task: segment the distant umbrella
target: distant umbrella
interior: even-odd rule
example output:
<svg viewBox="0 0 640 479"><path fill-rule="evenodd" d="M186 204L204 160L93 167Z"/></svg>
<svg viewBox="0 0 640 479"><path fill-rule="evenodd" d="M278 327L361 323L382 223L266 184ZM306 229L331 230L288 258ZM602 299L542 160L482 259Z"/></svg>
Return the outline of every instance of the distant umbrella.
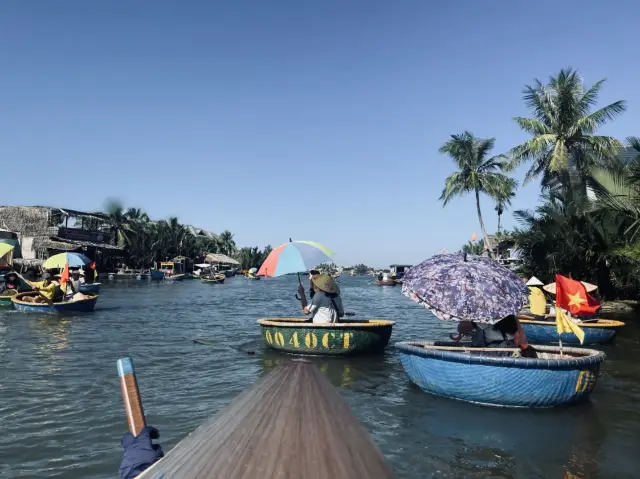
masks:
<svg viewBox="0 0 640 479"><path fill-rule="evenodd" d="M442 320L463 321L470 321L493 324L507 316L517 314L528 301L529 288L513 272L489 258L458 253L434 256L412 268L404 275L402 291L406 296L430 310L435 316Z"/></svg>
<svg viewBox="0 0 640 479"><path fill-rule="evenodd" d="M47 259L43 264L43 268L48 269L63 269L68 262L69 267L80 267L88 265L93 261L85 256L81 254L77 253L61 253L53 256Z"/></svg>

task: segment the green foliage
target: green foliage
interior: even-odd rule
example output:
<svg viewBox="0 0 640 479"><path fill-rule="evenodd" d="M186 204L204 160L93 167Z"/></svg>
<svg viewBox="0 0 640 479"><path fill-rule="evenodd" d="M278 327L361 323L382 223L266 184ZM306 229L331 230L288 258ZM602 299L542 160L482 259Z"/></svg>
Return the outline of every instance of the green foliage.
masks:
<svg viewBox="0 0 640 479"><path fill-rule="evenodd" d="M587 89L577 71L569 68L562 70L545 84L536 79L533 86L525 86L523 99L533 116L529 118L518 117L514 119L521 129L532 135L531 139L511 150L512 161L511 168L526 162L533 162L525 178L525 183L541 176L543 188L553 187L557 182L565 183L568 176L576 175L583 180L593 167L604 164L617 156L621 144L617 139L595 134L599 128L626 110L625 101L618 101L599 109L592 111L605 80L599 81Z"/></svg>
<svg viewBox="0 0 640 479"><path fill-rule="evenodd" d="M495 139L478 139L471 133L466 131L458 135L452 135L450 140L440 148L440 152L449 155L454 161L458 169L445 180L445 186L440 197L444 207L455 197L474 192L479 222L486 242L491 249L491 244L483 221L480 203L480 193L484 193L505 205L513 195L518 183L515 180L502 173L506 166L506 158L502 155L488 157L495 144Z"/></svg>
<svg viewBox="0 0 640 479"><path fill-rule="evenodd" d="M484 240L480 240L474 241L469 241L463 245L460 251L463 253L466 253L476 255L481 255L484 250Z"/></svg>
<svg viewBox="0 0 640 479"><path fill-rule="evenodd" d="M248 270L255 267L259 269L268 256L272 252L272 248L269 244L263 251L256 247L242 247L238 252L237 259L241 264L241 270Z"/></svg>

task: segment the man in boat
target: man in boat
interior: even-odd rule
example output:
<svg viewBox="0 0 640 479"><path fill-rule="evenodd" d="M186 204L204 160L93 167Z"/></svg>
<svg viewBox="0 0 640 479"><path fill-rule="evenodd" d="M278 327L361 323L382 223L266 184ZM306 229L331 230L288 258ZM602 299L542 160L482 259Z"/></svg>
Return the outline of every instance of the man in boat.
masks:
<svg viewBox="0 0 640 479"><path fill-rule="evenodd" d="M473 346L485 348L520 348L522 357L537 357L535 350L529 345L526 336L522 327L515 315L509 315L498 322L494 324L478 323L467 321L463 321L458 324L459 340L463 336L471 336Z"/></svg>
<svg viewBox="0 0 640 479"><path fill-rule="evenodd" d="M307 304L303 286L299 286L298 293L299 293L304 314L311 314L314 323L336 323L345 315L339 289L335 281L330 274L325 273L313 276L312 282L315 293L309 305Z"/></svg>
<svg viewBox="0 0 640 479"><path fill-rule="evenodd" d="M0 295L14 295L21 292L30 291L31 289L25 281L21 279L17 273L12 271L4 275L4 283L0 285Z"/></svg>
<svg viewBox="0 0 640 479"><path fill-rule="evenodd" d="M545 319L547 304L545 295L542 289L543 283L533 275L526 283L529 288L530 293L529 296L529 309L535 320L541 321Z"/></svg>
<svg viewBox="0 0 640 479"><path fill-rule="evenodd" d="M87 299L87 296L80 292L80 288L81 284L84 284L84 279L81 277L79 269L75 269L71 271L71 277L64 286L61 287L62 292L66 301L77 301Z"/></svg>
<svg viewBox="0 0 640 479"><path fill-rule="evenodd" d="M52 302L56 299L57 293L59 293L59 288L57 284L52 281L52 275L48 272L43 273L43 280L39 282L27 282L33 289L40 294L36 296L28 296L22 299L24 302L39 303L44 303L48 300Z"/></svg>

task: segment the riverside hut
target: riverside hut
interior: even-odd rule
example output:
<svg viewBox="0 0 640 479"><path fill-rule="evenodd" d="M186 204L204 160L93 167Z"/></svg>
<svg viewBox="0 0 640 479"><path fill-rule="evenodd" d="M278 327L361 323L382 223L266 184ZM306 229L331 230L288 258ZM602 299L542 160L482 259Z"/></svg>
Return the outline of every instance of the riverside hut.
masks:
<svg viewBox="0 0 640 479"><path fill-rule="evenodd" d="M14 265L24 268L41 264L43 260L57 253L73 251L81 253L95 260L99 269L104 270L124 259L125 255L123 249L110 244L110 232L103 226L109 218L103 213L90 213L67 209L39 206L0 206L0 227L14 233L17 241L16 250L14 254ZM75 221L69 227L70 219Z"/></svg>

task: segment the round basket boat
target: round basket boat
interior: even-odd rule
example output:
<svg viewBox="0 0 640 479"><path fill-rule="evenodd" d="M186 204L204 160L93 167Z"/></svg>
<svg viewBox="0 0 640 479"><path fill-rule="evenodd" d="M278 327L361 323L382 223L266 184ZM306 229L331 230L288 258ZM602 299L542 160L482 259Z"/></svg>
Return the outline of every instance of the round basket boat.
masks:
<svg viewBox="0 0 640 479"><path fill-rule="evenodd" d="M566 333L558 334L555 319L551 321L544 321L534 320L524 316L520 316L519 321L522 326L528 341L534 344L539 343L559 343L561 338L563 345L581 345L580 341L574 333ZM579 323L580 328L584 331L585 335L584 340L584 345L602 344L611 341L616 335L618 330L626 324L620 321L605 319L598 319Z"/></svg>
<svg viewBox="0 0 640 479"><path fill-rule="evenodd" d="M79 287L79 292L83 293L84 294L98 294L100 291L100 283L84 283L86 284L81 284Z"/></svg>
<svg viewBox="0 0 640 479"><path fill-rule="evenodd" d="M14 296L7 295L3 295L1 296L0 297L0 307L11 307L13 303L12 302L12 297Z"/></svg>
<svg viewBox="0 0 640 479"><path fill-rule="evenodd" d="M279 351L296 354L336 355L370 354L382 352L389 342L394 321L380 320L342 321L338 323L312 323L308 318L267 318L258 320L261 327L261 332L268 346Z"/></svg>
<svg viewBox="0 0 640 479"><path fill-rule="evenodd" d="M62 314L82 312L89 312L93 311L99 295L89 295L88 299L76 301L53 303L51 306L46 303L34 303L22 301L24 297L31 296L38 296L38 292L27 292L16 295L11 299L16 310L24 312L35 312L49 314Z"/></svg>
<svg viewBox="0 0 640 479"><path fill-rule="evenodd" d="M449 398L492 406L515 407L551 407L581 402L587 400L597 381L600 366L606 355L599 351L581 348L564 348L562 357L558 346L534 346L538 352L538 359L504 356L517 350L502 348L479 348L460 346L452 343L414 342L401 342L394 345L399 352L402 365L412 382L428 393Z"/></svg>
<svg viewBox="0 0 640 479"><path fill-rule="evenodd" d="M396 286L397 282L396 280L376 280L376 285L381 286Z"/></svg>

